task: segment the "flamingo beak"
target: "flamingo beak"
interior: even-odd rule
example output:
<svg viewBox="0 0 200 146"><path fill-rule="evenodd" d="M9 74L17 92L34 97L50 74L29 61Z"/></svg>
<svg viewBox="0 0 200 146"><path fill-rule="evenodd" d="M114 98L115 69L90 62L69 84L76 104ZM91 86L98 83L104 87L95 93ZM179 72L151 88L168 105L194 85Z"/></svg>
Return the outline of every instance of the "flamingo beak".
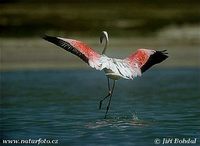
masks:
<svg viewBox="0 0 200 146"><path fill-rule="evenodd" d="M100 39L100 43L102 44L104 36L105 35L101 34Z"/></svg>

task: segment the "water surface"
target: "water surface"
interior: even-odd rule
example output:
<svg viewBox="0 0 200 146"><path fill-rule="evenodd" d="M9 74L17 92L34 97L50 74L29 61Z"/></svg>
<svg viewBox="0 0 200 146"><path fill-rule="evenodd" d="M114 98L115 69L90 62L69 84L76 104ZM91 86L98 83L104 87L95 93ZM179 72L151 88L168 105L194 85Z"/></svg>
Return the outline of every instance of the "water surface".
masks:
<svg viewBox="0 0 200 146"><path fill-rule="evenodd" d="M36 139L40 138L47 139L58 139L60 145L92 145L114 145L149 146L154 145L155 138L161 139L165 137L180 138L198 138L197 141L200 145L200 112L199 108L200 102L200 81L199 77L200 70L195 68L168 68L164 69L153 69L145 73L142 78L137 78L132 81L128 80L118 80L116 86L113 97L110 110L107 119L103 119L107 102L104 102L102 111L98 109L99 99L106 95L107 87L107 81L102 72L91 70L70 70L48 71L24 71L2 72L1 77L1 135L3 139Z"/></svg>

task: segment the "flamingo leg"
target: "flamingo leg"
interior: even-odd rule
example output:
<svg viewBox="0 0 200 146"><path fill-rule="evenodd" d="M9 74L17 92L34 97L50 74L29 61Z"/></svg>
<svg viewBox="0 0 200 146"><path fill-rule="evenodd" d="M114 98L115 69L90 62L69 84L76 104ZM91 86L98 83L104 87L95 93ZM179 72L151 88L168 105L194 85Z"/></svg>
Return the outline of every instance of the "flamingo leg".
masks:
<svg viewBox="0 0 200 146"><path fill-rule="evenodd" d="M99 110L100 108L101 110L102 102L111 95L110 84L109 78L107 76L108 86L108 93L104 98L100 100L99 106Z"/></svg>
<svg viewBox="0 0 200 146"><path fill-rule="evenodd" d="M113 80L113 84L110 97L107 107L104 119L106 119L107 114L110 107L111 101L111 100L113 93L115 85L115 80Z"/></svg>

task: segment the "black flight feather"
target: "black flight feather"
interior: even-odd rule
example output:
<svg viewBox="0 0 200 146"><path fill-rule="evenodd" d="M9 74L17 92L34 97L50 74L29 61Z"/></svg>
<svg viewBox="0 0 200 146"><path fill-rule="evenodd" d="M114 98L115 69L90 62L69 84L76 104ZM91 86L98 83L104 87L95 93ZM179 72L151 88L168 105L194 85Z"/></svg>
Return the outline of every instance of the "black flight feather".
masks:
<svg viewBox="0 0 200 146"><path fill-rule="evenodd" d="M65 50L70 52L75 55L79 57L84 61L85 61L87 64L89 59L82 53L77 49L74 47L69 43L63 40L56 37L48 36L46 35L42 38L64 49Z"/></svg>
<svg viewBox="0 0 200 146"><path fill-rule="evenodd" d="M164 50L162 51L157 51L153 54L151 55L147 61L141 68L141 72L143 73L144 72L154 65L159 63L163 61L168 58L167 54L169 53L165 52L168 50Z"/></svg>

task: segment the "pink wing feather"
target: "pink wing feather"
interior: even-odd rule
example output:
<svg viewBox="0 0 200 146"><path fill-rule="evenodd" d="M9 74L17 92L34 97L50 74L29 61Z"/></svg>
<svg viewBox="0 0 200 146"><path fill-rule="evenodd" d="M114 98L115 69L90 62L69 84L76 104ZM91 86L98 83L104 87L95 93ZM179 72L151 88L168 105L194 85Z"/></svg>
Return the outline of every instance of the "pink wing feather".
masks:
<svg viewBox="0 0 200 146"><path fill-rule="evenodd" d="M75 55L79 57L88 64L92 67L97 69L99 65L99 59L101 55L96 52L86 44L82 42L77 40L61 38L59 37L45 36L44 39L52 43L53 43L58 46L61 47L67 51L68 51Z"/></svg>
<svg viewBox="0 0 200 146"><path fill-rule="evenodd" d="M69 43L75 48L83 54L89 59L98 59L100 58L100 54L99 54L86 44L82 42L77 40L70 39L58 38L61 39Z"/></svg>
<svg viewBox="0 0 200 146"><path fill-rule="evenodd" d="M131 54L128 58L124 59L128 61L131 67L135 67L136 64L139 68L140 68L142 73L146 71L148 69L155 64L159 63L163 61L168 58L166 51L166 50L161 51L157 51L148 49L138 49L135 53Z"/></svg>
<svg viewBox="0 0 200 146"><path fill-rule="evenodd" d="M153 50L141 49L138 49L138 50L130 55L127 59L128 59L130 64L135 64L136 62L139 68L140 68L146 63L150 56L152 54L157 51Z"/></svg>

